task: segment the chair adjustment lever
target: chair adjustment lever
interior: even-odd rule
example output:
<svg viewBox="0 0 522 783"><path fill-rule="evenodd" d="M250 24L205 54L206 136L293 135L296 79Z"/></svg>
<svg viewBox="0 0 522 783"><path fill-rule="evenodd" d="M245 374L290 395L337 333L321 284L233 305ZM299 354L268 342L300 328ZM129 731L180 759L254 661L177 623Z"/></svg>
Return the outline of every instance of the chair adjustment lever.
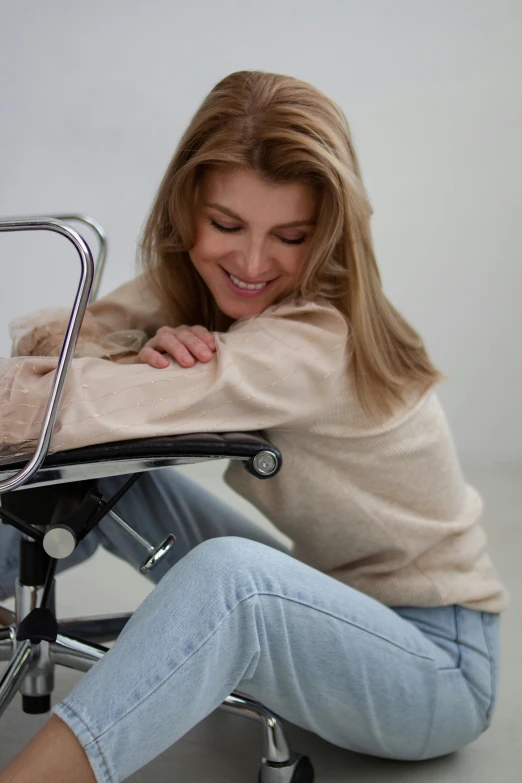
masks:
<svg viewBox="0 0 522 783"><path fill-rule="evenodd" d="M170 534L159 544L155 547L153 546L130 526L114 511L110 510L107 514L139 543L147 552L147 556L139 568L140 573L144 575L148 574L155 565L157 565L172 547L176 539L174 535Z"/></svg>

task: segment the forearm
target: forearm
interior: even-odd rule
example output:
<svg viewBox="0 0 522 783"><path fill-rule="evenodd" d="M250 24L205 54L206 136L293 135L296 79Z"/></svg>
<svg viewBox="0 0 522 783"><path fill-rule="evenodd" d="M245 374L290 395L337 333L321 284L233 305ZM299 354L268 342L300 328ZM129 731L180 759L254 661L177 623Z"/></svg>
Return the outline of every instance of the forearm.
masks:
<svg viewBox="0 0 522 783"><path fill-rule="evenodd" d="M312 421L338 388L339 380L345 373L346 324L334 308L280 306L280 312L248 321L225 334L215 333L217 351L210 362L184 369L170 359L168 367L161 370L133 362L132 354L120 355L119 363L131 365L126 369L92 357L75 359L70 367L51 444L52 452L112 441L196 432L251 431ZM54 357L0 360L0 402L4 429L3 444L7 448L33 441L39 434L57 363Z"/></svg>

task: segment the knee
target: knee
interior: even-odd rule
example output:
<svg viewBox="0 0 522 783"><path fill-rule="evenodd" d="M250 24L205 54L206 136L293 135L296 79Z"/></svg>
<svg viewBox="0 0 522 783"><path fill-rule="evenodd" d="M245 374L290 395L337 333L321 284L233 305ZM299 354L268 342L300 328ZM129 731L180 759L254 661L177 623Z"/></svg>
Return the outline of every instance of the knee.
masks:
<svg viewBox="0 0 522 783"><path fill-rule="evenodd" d="M184 559L187 565L195 569L196 573L200 573L202 578L214 585L223 584L235 587L234 593L244 596L249 595L268 589L267 581L271 568L271 564L274 557L285 557L282 553L256 541L234 536L226 536L205 540L188 553Z"/></svg>
<svg viewBox="0 0 522 783"><path fill-rule="evenodd" d="M221 536L203 541L192 550L193 556L209 568L217 568L221 570L239 570L243 568L248 568L254 563L262 560L268 547L255 541L237 536Z"/></svg>

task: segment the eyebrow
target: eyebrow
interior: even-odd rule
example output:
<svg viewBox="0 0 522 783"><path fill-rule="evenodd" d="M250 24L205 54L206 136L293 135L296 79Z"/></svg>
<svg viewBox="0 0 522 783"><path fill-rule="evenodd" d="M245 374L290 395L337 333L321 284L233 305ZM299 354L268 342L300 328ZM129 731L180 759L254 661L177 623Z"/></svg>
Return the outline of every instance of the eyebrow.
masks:
<svg viewBox="0 0 522 783"><path fill-rule="evenodd" d="M204 206L214 208L218 210L232 218L237 220L242 223L247 222L238 215L229 209L215 202L209 202L204 204ZM295 221L274 226L273 229L280 229L304 226L311 226L316 225L316 221L312 219Z"/></svg>

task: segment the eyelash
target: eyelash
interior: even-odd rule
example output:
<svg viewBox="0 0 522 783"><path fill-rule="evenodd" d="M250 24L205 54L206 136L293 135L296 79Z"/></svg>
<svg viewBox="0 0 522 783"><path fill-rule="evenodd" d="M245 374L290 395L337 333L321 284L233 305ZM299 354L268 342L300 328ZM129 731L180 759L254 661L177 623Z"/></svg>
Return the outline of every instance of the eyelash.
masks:
<svg viewBox="0 0 522 783"><path fill-rule="evenodd" d="M213 220L210 220L211 225L218 230L224 233L235 233L241 230L241 227L229 228L225 227ZM278 237L283 243L290 245L300 245L306 240L306 236L305 236L295 240L290 240Z"/></svg>

